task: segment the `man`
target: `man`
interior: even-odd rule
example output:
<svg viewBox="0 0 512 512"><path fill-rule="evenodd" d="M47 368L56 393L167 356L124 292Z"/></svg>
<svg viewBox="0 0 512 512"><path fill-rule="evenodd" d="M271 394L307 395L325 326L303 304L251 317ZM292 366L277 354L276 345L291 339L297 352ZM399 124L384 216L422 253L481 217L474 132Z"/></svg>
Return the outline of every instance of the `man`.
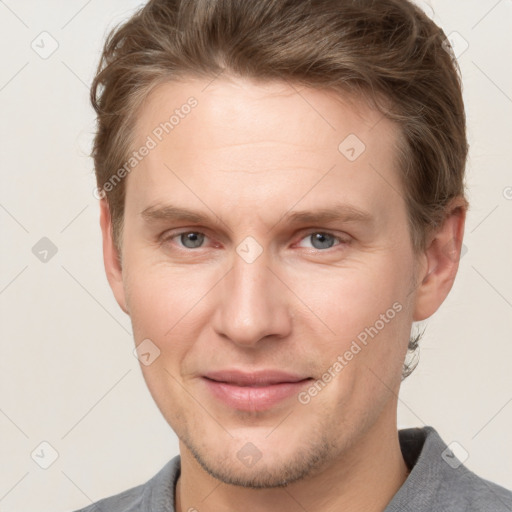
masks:
<svg viewBox="0 0 512 512"><path fill-rule="evenodd" d="M147 483L82 509L110 511L357 511L512 511L512 493L472 473L461 464L432 427L397 431L396 416L399 384L413 369L403 362L419 341L410 337L412 323L430 317L448 296L457 272L467 207L463 181L467 148L464 110L457 70L440 29L408 1L283 0L153 0L108 38L91 93L99 122L93 150L100 202L104 258L108 280L119 305L130 317L144 378L161 412L179 438L180 453Z"/></svg>

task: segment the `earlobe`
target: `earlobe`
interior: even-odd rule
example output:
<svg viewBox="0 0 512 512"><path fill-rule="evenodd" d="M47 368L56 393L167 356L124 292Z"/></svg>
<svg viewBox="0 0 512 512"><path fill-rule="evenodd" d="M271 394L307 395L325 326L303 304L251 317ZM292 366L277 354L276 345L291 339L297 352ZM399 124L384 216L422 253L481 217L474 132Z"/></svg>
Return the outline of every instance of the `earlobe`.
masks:
<svg viewBox="0 0 512 512"><path fill-rule="evenodd" d="M453 285L458 269L460 259L466 214L466 201L462 198L455 198L447 209L448 213L442 226L431 236L424 254L426 263L422 276L419 276L414 312L413 321L421 321L435 313L447 296Z"/></svg>
<svg viewBox="0 0 512 512"><path fill-rule="evenodd" d="M100 200L100 224L102 233L103 249L103 259L107 278L116 300L123 311L129 315L129 312L127 307L123 279L123 272L119 252L114 243L113 237L111 217L109 207L107 202L104 198Z"/></svg>

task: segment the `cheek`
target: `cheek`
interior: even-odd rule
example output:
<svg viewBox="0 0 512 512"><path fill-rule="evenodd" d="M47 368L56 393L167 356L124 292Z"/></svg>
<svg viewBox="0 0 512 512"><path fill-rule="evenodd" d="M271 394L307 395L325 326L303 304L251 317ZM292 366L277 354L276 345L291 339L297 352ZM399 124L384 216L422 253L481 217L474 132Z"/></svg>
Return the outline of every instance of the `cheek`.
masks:
<svg viewBox="0 0 512 512"><path fill-rule="evenodd" d="M410 333L411 318L409 288L407 277L408 268L390 257L373 266L367 264L364 268L341 271L329 279L317 280L315 287L310 287L306 293L310 292L308 305L322 321L323 325L314 319L320 326L318 332L325 333L320 342L323 361L326 369L338 362L343 367L334 386L342 394L346 391L344 387L357 381L358 392L371 394L382 387L382 381L394 388L400 375Z"/></svg>
<svg viewBox="0 0 512 512"><path fill-rule="evenodd" d="M396 262L389 262L394 268L383 263L373 266L367 265L344 269L334 269L328 274L319 274L302 279L296 275L295 283L300 291L300 296L309 311L304 310L304 314L308 317L315 316L320 328L332 339L347 339L355 336L365 328L377 322L381 327L380 315L385 314L384 321L391 317L395 318L398 309L404 309L408 290L404 277L407 272L404 268L401 272Z"/></svg>
<svg viewBox="0 0 512 512"><path fill-rule="evenodd" d="M180 311L179 302L174 287L169 280L157 275L149 268L127 264L124 282L125 293L136 344L144 339L149 338L159 345L173 325L177 322Z"/></svg>
<svg viewBox="0 0 512 512"><path fill-rule="evenodd" d="M211 299L208 293L215 284L215 276L197 269L179 269L161 264L149 264L142 259L127 262L124 286L135 338L137 342L146 338L155 339L163 348L172 342L173 348L181 343L186 344L195 334L199 327L198 316L208 306Z"/></svg>

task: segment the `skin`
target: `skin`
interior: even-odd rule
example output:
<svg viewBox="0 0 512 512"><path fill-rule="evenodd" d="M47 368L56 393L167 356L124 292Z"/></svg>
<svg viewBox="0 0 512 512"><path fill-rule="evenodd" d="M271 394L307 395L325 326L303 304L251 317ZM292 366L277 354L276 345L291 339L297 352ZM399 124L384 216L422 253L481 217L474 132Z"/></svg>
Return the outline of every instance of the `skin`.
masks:
<svg viewBox="0 0 512 512"><path fill-rule="evenodd" d="M101 200L101 224L107 277L120 307L131 317L136 345L149 338L161 352L151 365L140 365L149 389L162 414L179 437L181 473L177 486L176 511L247 511L383 511L409 473L398 444L396 415L401 373L412 323L429 317L437 310L451 289L457 270L466 215L455 199L442 227L430 236L426 250L416 255L412 248L403 191L394 159L398 128L359 100L349 102L329 92L280 82L264 83L224 76L211 82L195 79L161 85L151 93L138 117L135 146L140 147L154 128L193 95L199 103L126 178L126 206L121 256L112 241L111 221L106 200ZM250 371L264 368L279 369L319 379L366 327L372 325L397 302L402 308L307 405L292 397L265 411L238 411L212 397L201 378L207 371L234 368ZM370 222L343 220L289 224L285 213L324 208L337 204L350 205L371 214ZM142 211L169 203L206 214L210 220L198 223L187 220L144 219ZM367 148L353 163L337 150L348 134L356 134ZM262 249L260 257L248 264L235 250L248 235L253 237ZM250 441L262 456L251 468L242 463L236 453ZM178 234L189 231L206 234L201 246L192 249ZM322 247L311 234L330 233Z"/></svg>

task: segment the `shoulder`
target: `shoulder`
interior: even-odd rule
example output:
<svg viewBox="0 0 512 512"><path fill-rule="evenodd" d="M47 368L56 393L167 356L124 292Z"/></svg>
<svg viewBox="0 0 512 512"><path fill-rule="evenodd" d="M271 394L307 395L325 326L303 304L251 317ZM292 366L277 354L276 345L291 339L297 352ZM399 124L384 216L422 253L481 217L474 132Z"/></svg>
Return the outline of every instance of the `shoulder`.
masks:
<svg viewBox="0 0 512 512"><path fill-rule="evenodd" d="M399 431L399 438L403 456L410 469L410 474L389 505L385 512L391 512L407 510L424 511L432 511L449 510L453 512L512 512L512 492L496 484L477 475L468 469L444 441L433 427L428 426L421 428L412 428Z"/></svg>
<svg viewBox="0 0 512 512"><path fill-rule="evenodd" d="M90 505L80 509L74 512L133 512L142 510L142 499L146 485L147 484L142 484L112 496L104 498Z"/></svg>
<svg viewBox="0 0 512 512"><path fill-rule="evenodd" d="M155 475L145 483L129 489L115 495L104 498L85 507L74 512L146 512L157 510L165 510L170 512L174 512L174 487L180 471L180 456L178 455L172 459Z"/></svg>
<svg viewBox="0 0 512 512"><path fill-rule="evenodd" d="M479 512L483 510L490 512L512 512L512 492L476 474L465 466L452 450L450 445L446 444L432 427L427 427L432 438L432 445L437 447L437 455L435 451L432 455L436 455L439 465L439 486L438 491L441 501L447 504L451 503L452 510L460 510L466 512Z"/></svg>
<svg viewBox="0 0 512 512"><path fill-rule="evenodd" d="M466 512L479 512L483 510L490 512L512 512L512 491L483 478L468 469L464 465L456 469L456 474L442 483L439 490L442 497L443 495L446 502L451 501L453 505L453 510L460 510Z"/></svg>

